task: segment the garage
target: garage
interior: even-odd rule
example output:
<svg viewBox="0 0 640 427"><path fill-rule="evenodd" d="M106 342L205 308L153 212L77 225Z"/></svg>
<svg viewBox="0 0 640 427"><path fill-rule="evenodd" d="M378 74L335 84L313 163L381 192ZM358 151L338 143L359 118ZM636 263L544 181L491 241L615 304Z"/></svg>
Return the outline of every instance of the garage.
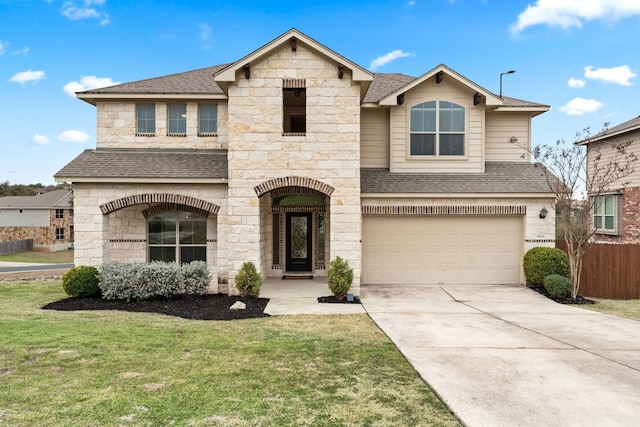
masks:
<svg viewBox="0 0 640 427"><path fill-rule="evenodd" d="M363 284L519 284L523 252L523 216L453 216L365 215L363 219Z"/></svg>

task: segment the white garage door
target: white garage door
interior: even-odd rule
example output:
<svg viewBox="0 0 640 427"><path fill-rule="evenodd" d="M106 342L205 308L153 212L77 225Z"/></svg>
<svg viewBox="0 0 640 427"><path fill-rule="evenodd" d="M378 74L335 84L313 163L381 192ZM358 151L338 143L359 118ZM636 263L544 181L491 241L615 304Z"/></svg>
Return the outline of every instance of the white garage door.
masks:
<svg viewBox="0 0 640 427"><path fill-rule="evenodd" d="M429 216L364 216L363 221L363 284L520 284L523 243L522 236L523 216L465 216L451 217Z"/></svg>

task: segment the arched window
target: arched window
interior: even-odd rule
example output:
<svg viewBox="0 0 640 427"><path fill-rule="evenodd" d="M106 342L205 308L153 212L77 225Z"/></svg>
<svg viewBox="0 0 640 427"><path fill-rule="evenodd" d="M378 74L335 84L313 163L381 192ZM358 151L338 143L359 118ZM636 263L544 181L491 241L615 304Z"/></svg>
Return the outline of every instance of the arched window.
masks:
<svg viewBox="0 0 640 427"><path fill-rule="evenodd" d="M465 108L460 105L446 101L428 101L411 107L410 120L410 155L415 156L461 156L465 154Z"/></svg>
<svg viewBox="0 0 640 427"><path fill-rule="evenodd" d="M191 213L179 211L165 212L148 219L148 237L149 257L150 261L158 260L170 262L186 263L196 260L206 261L206 240L207 218Z"/></svg>

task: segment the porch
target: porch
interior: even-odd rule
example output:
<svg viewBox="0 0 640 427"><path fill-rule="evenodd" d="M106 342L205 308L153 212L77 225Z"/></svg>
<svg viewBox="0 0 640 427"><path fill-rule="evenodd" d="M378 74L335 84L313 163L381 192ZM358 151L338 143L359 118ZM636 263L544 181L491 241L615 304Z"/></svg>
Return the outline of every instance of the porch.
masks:
<svg viewBox="0 0 640 427"><path fill-rule="evenodd" d="M269 298L270 301L264 312L270 315L303 314L364 314L365 310L361 304L352 304L318 303L317 298L319 297L331 295L327 282L327 277L315 277L311 279L283 279L279 277L266 277L261 288L260 297Z"/></svg>

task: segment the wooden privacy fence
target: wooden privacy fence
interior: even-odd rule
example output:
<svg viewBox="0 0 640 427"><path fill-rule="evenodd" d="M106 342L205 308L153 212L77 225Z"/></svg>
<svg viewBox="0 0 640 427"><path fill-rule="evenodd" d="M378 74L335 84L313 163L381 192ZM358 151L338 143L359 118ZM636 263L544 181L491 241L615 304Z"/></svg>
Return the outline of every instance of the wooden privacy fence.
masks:
<svg viewBox="0 0 640 427"><path fill-rule="evenodd" d="M588 297L611 299L640 299L640 244L601 244L593 243L588 245L587 249L583 257L583 264L579 294ZM556 247L565 251L567 246L565 241L557 240Z"/></svg>
<svg viewBox="0 0 640 427"><path fill-rule="evenodd" d="M33 239L26 239L24 240L19 240L4 242L0 242L0 255L4 254L8 254L28 251L33 249Z"/></svg>

